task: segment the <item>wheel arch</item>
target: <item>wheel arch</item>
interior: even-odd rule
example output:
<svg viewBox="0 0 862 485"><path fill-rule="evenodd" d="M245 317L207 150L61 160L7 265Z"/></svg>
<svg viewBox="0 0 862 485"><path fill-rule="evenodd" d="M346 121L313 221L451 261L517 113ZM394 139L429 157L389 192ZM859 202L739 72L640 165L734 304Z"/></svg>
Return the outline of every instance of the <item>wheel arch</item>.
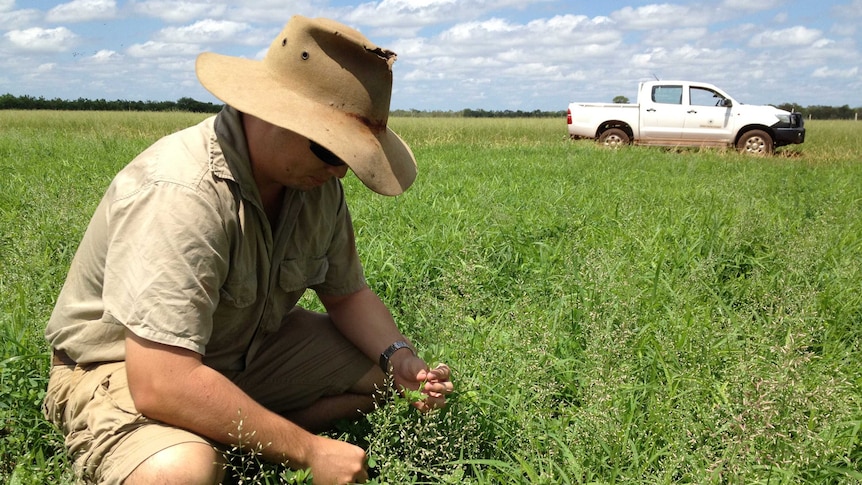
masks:
<svg viewBox="0 0 862 485"><path fill-rule="evenodd" d="M600 123L596 131L595 138L599 139L604 132L610 129L617 128L622 130L627 133L630 139L634 138L634 134L632 129L630 125L624 121L616 120L609 120L602 123Z"/></svg>
<svg viewBox="0 0 862 485"><path fill-rule="evenodd" d="M774 145L776 137L774 130L770 127L765 125L757 124L750 124L752 125L747 125L739 129L736 134L733 141L733 146L736 147L740 139L747 133L754 130L760 130L766 132L772 139Z"/></svg>

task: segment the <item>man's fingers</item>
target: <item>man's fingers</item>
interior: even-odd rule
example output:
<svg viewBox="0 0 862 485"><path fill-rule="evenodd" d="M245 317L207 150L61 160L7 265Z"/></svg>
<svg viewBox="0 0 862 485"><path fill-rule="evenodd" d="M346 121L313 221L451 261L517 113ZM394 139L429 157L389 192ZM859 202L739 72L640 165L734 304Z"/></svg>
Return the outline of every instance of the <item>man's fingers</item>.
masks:
<svg viewBox="0 0 862 485"><path fill-rule="evenodd" d="M445 407L446 404L445 397L431 397L429 394L424 400L413 403L413 406L417 408L420 412L427 412L436 409L440 408Z"/></svg>
<svg viewBox="0 0 862 485"><path fill-rule="evenodd" d="M445 363L440 363L434 369L421 371L418 376L418 380L423 381L448 381L451 375L451 371L449 367Z"/></svg>
<svg viewBox="0 0 862 485"><path fill-rule="evenodd" d="M453 384L449 381L439 381L437 382L426 382L423 391L427 394L431 395L432 393L441 394L450 394L454 388Z"/></svg>

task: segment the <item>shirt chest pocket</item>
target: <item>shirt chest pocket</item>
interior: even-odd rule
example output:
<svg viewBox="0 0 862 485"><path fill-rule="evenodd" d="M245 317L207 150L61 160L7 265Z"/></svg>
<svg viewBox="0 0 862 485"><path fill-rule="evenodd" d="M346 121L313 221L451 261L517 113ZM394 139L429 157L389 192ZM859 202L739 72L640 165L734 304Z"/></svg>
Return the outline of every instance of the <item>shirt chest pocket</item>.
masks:
<svg viewBox="0 0 862 485"><path fill-rule="evenodd" d="M257 273L248 271L232 271L224 283L220 291L220 296L221 302L227 305L238 308L244 308L249 306L254 303L257 297L258 289Z"/></svg>
<svg viewBox="0 0 862 485"><path fill-rule="evenodd" d="M307 258L287 259L282 262L280 267L279 282L281 289L287 293L304 290L313 286L324 282L329 265L328 260L324 257L318 257L314 258Z"/></svg>

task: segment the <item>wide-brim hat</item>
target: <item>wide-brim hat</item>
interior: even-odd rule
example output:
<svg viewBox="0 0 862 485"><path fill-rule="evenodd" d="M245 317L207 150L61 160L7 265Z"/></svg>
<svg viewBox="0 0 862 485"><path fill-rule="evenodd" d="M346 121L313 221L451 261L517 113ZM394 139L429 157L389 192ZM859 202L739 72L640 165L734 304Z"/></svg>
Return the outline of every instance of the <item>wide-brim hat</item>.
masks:
<svg viewBox="0 0 862 485"><path fill-rule="evenodd" d="M196 62L196 73L203 86L220 100L239 110L313 140L341 158L367 187L382 195L399 195L413 183L417 173L415 157L404 141L387 126L392 88L392 65L396 57L395 53L377 46L355 29L329 19L293 16L270 46L262 61L228 56L209 52L200 54Z"/></svg>

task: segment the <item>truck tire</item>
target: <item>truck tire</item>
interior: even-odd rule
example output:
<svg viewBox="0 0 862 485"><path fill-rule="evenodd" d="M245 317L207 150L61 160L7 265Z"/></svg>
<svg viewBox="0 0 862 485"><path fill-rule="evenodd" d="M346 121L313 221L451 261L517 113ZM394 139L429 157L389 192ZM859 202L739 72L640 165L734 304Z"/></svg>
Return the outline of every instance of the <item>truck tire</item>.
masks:
<svg viewBox="0 0 862 485"><path fill-rule="evenodd" d="M771 155L774 150L774 143L772 138L767 132L760 130L752 130L743 134L738 141L736 146L741 153L760 156L764 156Z"/></svg>
<svg viewBox="0 0 862 485"><path fill-rule="evenodd" d="M622 146L630 144L631 140L628 134L624 130L617 128L611 128L601 133L598 139L598 143L611 148L618 148Z"/></svg>

